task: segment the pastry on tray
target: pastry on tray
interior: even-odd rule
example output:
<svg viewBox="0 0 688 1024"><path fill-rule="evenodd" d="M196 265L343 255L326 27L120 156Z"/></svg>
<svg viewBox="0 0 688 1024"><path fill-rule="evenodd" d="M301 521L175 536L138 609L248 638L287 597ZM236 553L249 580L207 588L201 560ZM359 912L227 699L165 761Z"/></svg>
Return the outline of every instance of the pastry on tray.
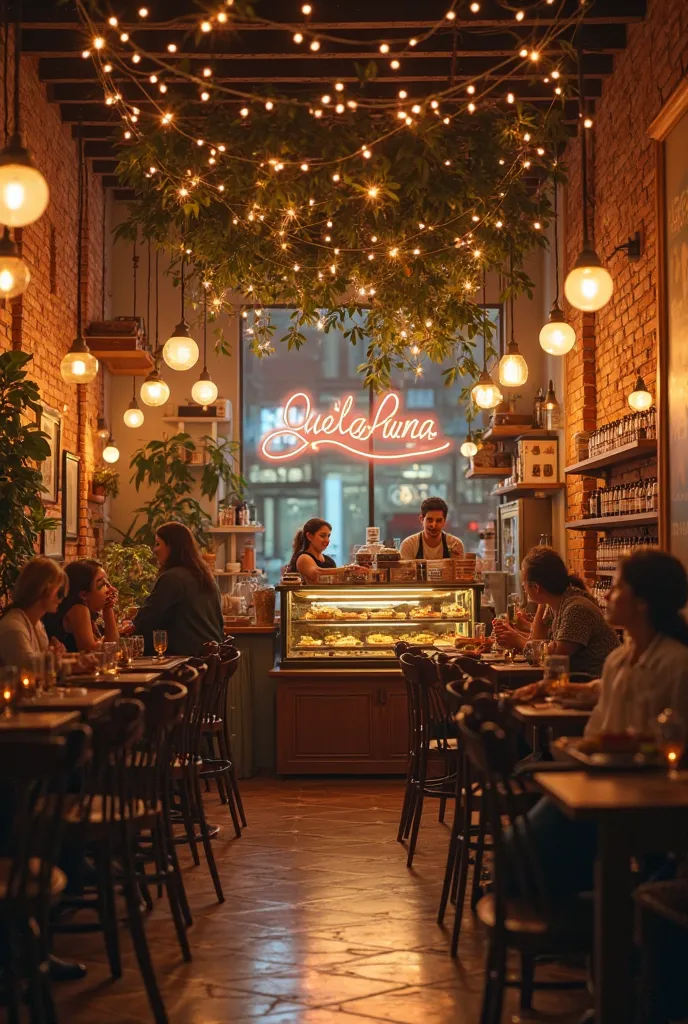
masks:
<svg viewBox="0 0 688 1024"><path fill-rule="evenodd" d="M362 646L362 642L359 638L352 636L342 636L333 641L333 646L340 647L353 647Z"/></svg>
<svg viewBox="0 0 688 1024"><path fill-rule="evenodd" d="M390 646L394 644L394 638L391 634L385 633L371 633L366 637L367 643L374 645L383 645Z"/></svg>
<svg viewBox="0 0 688 1024"><path fill-rule="evenodd" d="M311 647L322 646L323 642L321 639L315 638L307 634L303 634L299 641L299 646L306 646Z"/></svg>

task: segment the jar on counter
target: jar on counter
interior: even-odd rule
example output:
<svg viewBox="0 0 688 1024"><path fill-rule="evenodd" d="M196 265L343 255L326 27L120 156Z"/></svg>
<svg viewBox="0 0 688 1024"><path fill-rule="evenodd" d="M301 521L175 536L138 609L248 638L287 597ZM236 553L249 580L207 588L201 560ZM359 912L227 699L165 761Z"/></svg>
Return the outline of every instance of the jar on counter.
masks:
<svg viewBox="0 0 688 1024"><path fill-rule="evenodd" d="M242 552L241 561L242 570L246 572L253 572L256 568L256 555L254 542L249 540L246 543Z"/></svg>
<svg viewBox="0 0 688 1024"><path fill-rule="evenodd" d="M255 614L255 624L261 626L271 626L274 624L275 612L275 589L271 586L260 585L255 589L253 598Z"/></svg>

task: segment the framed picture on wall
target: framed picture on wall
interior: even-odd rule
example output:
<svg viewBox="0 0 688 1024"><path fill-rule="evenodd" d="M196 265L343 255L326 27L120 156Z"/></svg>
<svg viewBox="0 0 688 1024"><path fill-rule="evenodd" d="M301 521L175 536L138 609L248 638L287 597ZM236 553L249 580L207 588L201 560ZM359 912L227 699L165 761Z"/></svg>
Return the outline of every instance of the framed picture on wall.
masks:
<svg viewBox="0 0 688 1024"><path fill-rule="evenodd" d="M649 134L656 142L657 184L658 320L659 382L658 406L659 420L659 460L660 504L659 541L688 566L688 158L688 80L684 80L672 95L650 127Z"/></svg>
<svg viewBox="0 0 688 1024"><path fill-rule="evenodd" d="M58 412L46 406L42 406L39 422L40 429L46 434L50 448L50 455L39 464L42 479L45 490L42 496L43 504L53 504L57 503L59 496L61 418Z"/></svg>
<svg viewBox="0 0 688 1024"><path fill-rule="evenodd" d="M64 559L64 539L62 523L58 523L54 530L46 530L41 533L41 553L50 558L61 561Z"/></svg>
<svg viewBox="0 0 688 1024"><path fill-rule="evenodd" d="M79 502L79 489L80 457L64 450L62 466L62 522L64 539L69 540L77 539L78 534Z"/></svg>

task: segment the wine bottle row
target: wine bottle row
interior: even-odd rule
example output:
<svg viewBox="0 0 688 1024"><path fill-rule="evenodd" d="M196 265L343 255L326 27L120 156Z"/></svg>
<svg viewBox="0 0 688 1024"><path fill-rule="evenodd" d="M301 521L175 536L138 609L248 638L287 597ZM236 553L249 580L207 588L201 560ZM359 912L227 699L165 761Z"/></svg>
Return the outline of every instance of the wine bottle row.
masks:
<svg viewBox="0 0 688 1024"><path fill-rule="evenodd" d="M648 439L656 439L656 410L652 408L646 411L632 413L591 432L588 445L589 459L602 455L639 440Z"/></svg>
<svg viewBox="0 0 688 1024"><path fill-rule="evenodd" d="M607 538L600 540L597 550L597 572L607 572L611 575L615 570L621 559L627 557L636 551L650 549L657 547L658 542L656 537L642 536L628 536L622 537Z"/></svg>
<svg viewBox="0 0 688 1024"><path fill-rule="evenodd" d="M641 480L628 482L610 487L599 488L588 492L583 503L583 518L597 518L609 516L634 515L656 512L658 508L658 478L648 478Z"/></svg>

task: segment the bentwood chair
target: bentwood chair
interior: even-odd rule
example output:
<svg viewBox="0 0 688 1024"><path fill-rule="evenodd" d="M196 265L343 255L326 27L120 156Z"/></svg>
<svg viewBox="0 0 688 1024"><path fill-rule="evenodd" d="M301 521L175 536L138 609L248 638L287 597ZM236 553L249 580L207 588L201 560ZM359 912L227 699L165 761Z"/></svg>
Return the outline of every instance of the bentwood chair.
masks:
<svg viewBox="0 0 688 1024"><path fill-rule="evenodd" d="M215 651L220 658L220 666L215 674L213 695L209 700L209 709L203 724L203 735L205 750L201 775L204 780L214 779L222 802L228 805L236 837L241 838L241 826L246 827L246 820L236 775L227 718L228 702L232 679L238 669L241 653L232 645L223 644Z"/></svg>
<svg viewBox="0 0 688 1024"><path fill-rule="evenodd" d="M534 988L584 988L584 982L534 982L536 957L553 957L589 952L592 936L592 902L581 895L554 902L550 895L531 832L527 811L529 804L523 779L513 774L517 759L516 746L505 715L493 709L488 717L484 706L463 707L457 718L461 739L472 771L482 787L485 814L492 841L492 889L479 900L476 909L478 919L489 933L483 1002L480 1024L500 1024L505 986L515 984L520 988L521 1010L531 1009ZM519 953L521 964L521 977L516 983L506 979L507 952L511 949Z"/></svg>
<svg viewBox="0 0 688 1024"><path fill-rule="evenodd" d="M685 971L685 964L688 957L688 877L679 877L671 880L651 882L639 886L633 894L639 913L639 932L641 944L640 998L643 1024L667 1024L671 1021L688 1017L688 982Z"/></svg>
<svg viewBox="0 0 688 1024"><path fill-rule="evenodd" d="M65 889L68 879L57 866L65 796L72 775L83 767L90 752L91 732L87 726L77 726L64 736L27 738L5 737L0 745L0 769L2 812L2 854L0 858L0 934L2 938L0 960L3 976L3 989L0 1000L6 1004L10 1022L21 1020L23 1003L28 1003L32 1024L54 1024L57 1019L49 984L49 913Z"/></svg>

